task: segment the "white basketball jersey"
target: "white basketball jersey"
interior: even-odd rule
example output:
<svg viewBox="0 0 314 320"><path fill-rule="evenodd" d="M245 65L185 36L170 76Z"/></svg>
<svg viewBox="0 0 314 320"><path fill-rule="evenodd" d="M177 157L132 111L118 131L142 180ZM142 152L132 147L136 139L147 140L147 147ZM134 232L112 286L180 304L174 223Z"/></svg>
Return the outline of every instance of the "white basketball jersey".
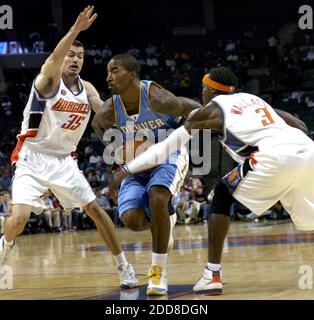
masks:
<svg viewBox="0 0 314 320"><path fill-rule="evenodd" d="M236 162L242 163L253 152L259 150L274 149L272 148L296 145L303 145L313 144L313 141L309 138L300 130L290 126L276 113L272 107L263 100L255 95L244 93L237 93L228 95L220 95L211 100L222 109L224 120L224 135L219 137L220 142L225 146L226 150Z"/></svg>
<svg viewBox="0 0 314 320"><path fill-rule="evenodd" d="M58 90L55 95L49 98L42 98L35 88L33 83L27 104L23 114L22 130L18 137L18 143L11 157L12 162L17 161L18 154L22 147L24 145L33 150L44 153L63 155L69 154L75 150L85 130L89 120L91 112L91 108L89 104L86 91L82 81L78 77L80 91L76 93L72 92L64 83L61 78Z"/></svg>

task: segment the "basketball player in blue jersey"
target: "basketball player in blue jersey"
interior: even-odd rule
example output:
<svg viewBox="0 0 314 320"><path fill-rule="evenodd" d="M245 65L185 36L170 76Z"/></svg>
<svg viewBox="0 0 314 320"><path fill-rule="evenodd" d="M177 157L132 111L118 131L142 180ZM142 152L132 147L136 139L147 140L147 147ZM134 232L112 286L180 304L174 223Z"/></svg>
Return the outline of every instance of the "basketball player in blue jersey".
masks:
<svg viewBox="0 0 314 320"><path fill-rule="evenodd" d="M176 215L171 201L174 194L179 190L188 169L188 155L185 147L178 150L164 162L154 169L126 179L122 181L118 196L118 205L120 217L126 226L135 231L140 231L151 228L153 246L152 265L148 275L149 281L146 293L150 295L165 295L168 289L167 282L166 267L167 255L173 241L172 230L176 221ZM109 62L107 68L108 73L107 80L109 88L113 94L112 98L108 99L94 117L92 124L97 135L102 142L105 131L113 126L120 129L125 143L131 127L136 131L149 129L157 137L161 130L176 128L180 117L185 116L195 109L202 106L194 100L182 97L177 97L154 82L139 79L140 71L140 64L132 55L122 54L113 57ZM133 127L126 125L130 120L134 123Z"/></svg>

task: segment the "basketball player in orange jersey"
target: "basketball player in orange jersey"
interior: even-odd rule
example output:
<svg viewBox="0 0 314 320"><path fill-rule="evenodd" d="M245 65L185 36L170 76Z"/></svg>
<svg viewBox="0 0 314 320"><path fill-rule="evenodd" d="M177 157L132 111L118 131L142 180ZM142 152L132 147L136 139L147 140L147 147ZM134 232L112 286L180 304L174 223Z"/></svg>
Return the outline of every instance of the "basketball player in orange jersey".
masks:
<svg viewBox="0 0 314 320"><path fill-rule="evenodd" d="M36 201L49 189L53 192L65 209L69 209L81 206L93 220L102 238L115 258L120 276L120 286L124 288L131 288L138 285L133 268L127 261L119 242L115 228L109 216L98 204L95 196L89 184L79 169L76 159L72 156L84 132L90 117L91 109L96 112L103 103L98 93L92 84L79 78L84 58L84 49L82 44L76 39L80 32L89 28L97 16L92 6L88 6L80 13L71 29L58 44L51 55L47 59L41 69L40 73L33 82L29 99L25 109L21 132L18 136L18 143L10 159L16 166L12 190L12 216L7 223L5 233L0 240L0 266L6 263L10 252L14 246L16 237L23 231L32 211L36 212Z"/></svg>
<svg viewBox="0 0 314 320"><path fill-rule="evenodd" d="M114 125L120 129L124 144L128 145L128 133L134 140L134 134L142 132L151 132L153 143L167 130L177 127L180 117L188 114L194 109L202 106L196 101L182 97L177 97L154 82L146 80L140 80L140 64L132 55L122 54L113 57L109 62L107 68L108 73L107 81L113 95L96 114L92 124L99 139L104 143L104 132ZM172 197L180 188L188 169L188 156L185 147L178 150L155 169L124 180L121 185L118 197L118 206L120 217L127 227L135 231L139 231L150 228L152 235L153 250L152 257L152 265L148 275L149 281L146 291L147 295L166 295L168 289L167 282L166 265L168 250L173 242L172 231L176 221L176 214L172 204Z"/></svg>
<svg viewBox="0 0 314 320"><path fill-rule="evenodd" d="M215 133L226 150L239 165L220 180L216 187L212 203L209 211L208 228L208 261L202 276L193 288L195 293L221 294L223 289L221 274L221 260L224 241L228 230L230 209L231 205L236 199L256 214L260 215L279 201L289 213L297 229L302 230L314 230L314 143L307 135L307 130L305 125L302 121L283 111L274 109L262 99L254 95L234 92L237 85L237 78L229 68L220 67L211 70L203 79L203 100L205 107L192 112L187 118L183 126L172 132L168 138L161 142L152 146L146 151L124 166L117 176L122 180L129 175L150 169L162 161L170 154L190 139L192 129L210 129Z"/></svg>

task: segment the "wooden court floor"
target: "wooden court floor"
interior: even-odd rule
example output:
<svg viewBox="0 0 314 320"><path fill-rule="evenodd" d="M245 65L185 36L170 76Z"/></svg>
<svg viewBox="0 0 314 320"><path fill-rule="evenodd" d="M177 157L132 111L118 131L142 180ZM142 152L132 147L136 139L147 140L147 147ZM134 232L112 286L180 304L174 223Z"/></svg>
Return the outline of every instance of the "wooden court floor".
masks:
<svg viewBox="0 0 314 320"><path fill-rule="evenodd" d="M199 300L250 299L314 299L314 289L300 289L299 283L302 276L299 272L301 267L305 265L314 269L314 232L296 231L289 220L269 221L255 223L233 222L224 248L223 269L224 295L216 297L193 294L192 287L201 275L207 256L207 225L176 226L174 234L176 241L174 249L168 259L168 273L169 295L161 299ZM146 299L145 292L146 276L151 260L151 240L149 231L135 233L121 227L118 231L122 243L129 260L133 265L140 281L140 288L129 290L119 290L118 279L112 257L100 240L96 231L86 231L51 234L28 235L19 237L11 261L13 272L12 289L0 289L0 299L85 299L122 300Z"/></svg>

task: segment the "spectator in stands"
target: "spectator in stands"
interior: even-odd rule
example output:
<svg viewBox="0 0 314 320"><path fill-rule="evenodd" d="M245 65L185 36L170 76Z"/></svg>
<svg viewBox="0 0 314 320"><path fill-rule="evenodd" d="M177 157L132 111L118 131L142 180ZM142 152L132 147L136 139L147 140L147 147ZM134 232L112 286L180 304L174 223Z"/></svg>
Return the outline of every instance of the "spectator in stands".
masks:
<svg viewBox="0 0 314 320"><path fill-rule="evenodd" d="M177 194L175 200L175 204L177 216L177 224L185 224L186 215L185 211L186 203L188 202L190 194L185 188L184 185Z"/></svg>
<svg viewBox="0 0 314 320"><path fill-rule="evenodd" d="M278 62L278 46L277 48L278 43L278 39L272 33L267 40L268 42L268 63L271 70L276 67L276 65Z"/></svg>
<svg viewBox="0 0 314 320"><path fill-rule="evenodd" d="M108 199L105 195L102 194L102 191L100 187L96 188L94 190L96 196L96 200L99 204L108 214L111 218L113 222L117 227L118 224L119 216L118 209L116 208L112 208Z"/></svg>
<svg viewBox="0 0 314 320"><path fill-rule="evenodd" d="M95 174L91 176L91 180L89 182L91 186L93 189L101 187L101 186L100 182L99 182L96 174Z"/></svg>
<svg viewBox="0 0 314 320"><path fill-rule="evenodd" d="M6 218L10 216L11 215L10 206L10 202L9 193L5 191L0 191L0 233L1 235L4 234L5 222Z"/></svg>
<svg viewBox="0 0 314 320"><path fill-rule="evenodd" d="M4 96L2 99L1 105L3 113L0 113L7 117L11 116L12 114L12 103L9 96Z"/></svg>
<svg viewBox="0 0 314 320"><path fill-rule="evenodd" d="M146 65L151 68L154 68L158 66L158 61L155 56L149 55L146 60Z"/></svg>
<svg viewBox="0 0 314 320"><path fill-rule="evenodd" d="M145 47L145 52L147 56L155 56L156 54L156 47L152 45L149 42L146 48Z"/></svg>
<svg viewBox="0 0 314 320"><path fill-rule="evenodd" d="M50 197L49 196L49 191L48 191L43 194L43 195L40 200L41 204L41 206L43 209L44 218L46 222L53 232L54 231L58 231L60 227L60 214L58 209L53 207L53 203Z"/></svg>
<svg viewBox="0 0 314 320"><path fill-rule="evenodd" d="M72 210L63 210L62 213L62 230L65 231L71 231L75 229L73 229L72 218Z"/></svg>
<svg viewBox="0 0 314 320"><path fill-rule="evenodd" d="M84 155L87 159L88 158L93 154L94 150L95 150L93 145L92 144L88 144L84 150Z"/></svg>
<svg viewBox="0 0 314 320"><path fill-rule="evenodd" d="M10 193L7 191L3 191L4 197L4 202L5 202L7 207L7 211L8 215L11 215L12 209L12 200L10 196Z"/></svg>
<svg viewBox="0 0 314 320"><path fill-rule="evenodd" d="M1 189L1 188L5 190L9 190L11 185L10 170L8 167L0 167L0 191Z"/></svg>
<svg viewBox="0 0 314 320"><path fill-rule="evenodd" d="M234 41L231 39L230 38L225 48L225 51L230 52L235 50L236 49L236 45Z"/></svg>
<svg viewBox="0 0 314 320"><path fill-rule="evenodd" d="M174 72L175 71L176 63L173 57L174 56L168 55L165 61L165 63L166 67L170 69L171 72Z"/></svg>
<svg viewBox="0 0 314 320"><path fill-rule="evenodd" d="M89 158L89 166L92 167L96 167L96 164L100 162L102 162L102 157L96 153L98 152L96 151L95 150Z"/></svg>
<svg viewBox="0 0 314 320"><path fill-rule="evenodd" d="M199 214L200 207L200 203L194 199L192 194L190 194L183 211L186 215L187 217L185 220L185 224L195 224L199 222L198 216Z"/></svg>
<svg viewBox="0 0 314 320"><path fill-rule="evenodd" d="M73 228L72 220L72 216L75 215L75 226L77 226L78 220L78 216L76 215L77 211L72 214L72 210L65 210L61 205L58 199L54 197L53 198L52 202L55 212L58 213L58 214L60 222L58 228L53 228L54 233L55 232L64 231L69 231L76 230L76 228Z"/></svg>
<svg viewBox="0 0 314 320"><path fill-rule="evenodd" d="M130 48L127 52L128 54L132 55L137 58L141 57L140 56L140 50L137 48L132 44Z"/></svg>
<svg viewBox="0 0 314 320"><path fill-rule="evenodd" d="M40 38L33 43L32 52L37 53L43 53L44 51L45 44L43 40L39 37Z"/></svg>
<svg viewBox="0 0 314 320"><path fill-rule="evenodd" d="M112 51L108 45L105 45L104 49L102 50L102 54L104 62L105 63L106 63L111 59L112 55Z"/></svg>
<svg viewBox="0 0 314 320"><path fill-rule="evenodd" d="M202 222L207 223L208 217L208 209L209 211L208 202L208 196L204 190L204 188L203 186L199 186L195 189L194 200L197 201L200 205L199 216L199 220L204 221Z"/></svg>

